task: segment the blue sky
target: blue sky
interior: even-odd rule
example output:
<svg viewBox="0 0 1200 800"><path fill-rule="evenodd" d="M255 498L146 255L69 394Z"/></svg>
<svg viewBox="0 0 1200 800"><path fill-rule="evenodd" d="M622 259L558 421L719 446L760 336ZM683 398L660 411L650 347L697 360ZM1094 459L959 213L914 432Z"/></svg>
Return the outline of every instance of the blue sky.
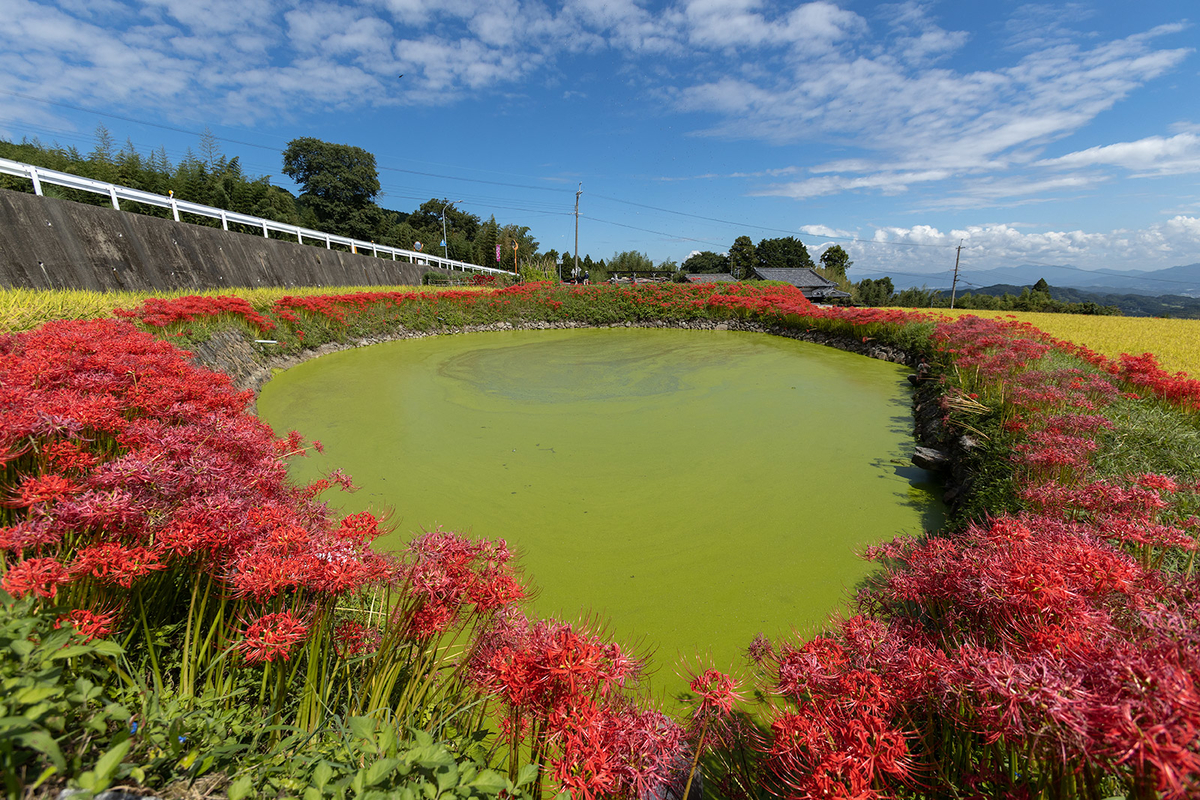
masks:
<svg viewBox="0 0 1200 800"><path fill-rule="evenodd" d="M309 136L361 146L377 155L386 206L406 211L433 195L461 201L465 211L531 226L544 249L572 247L574 189L582 182L580 250L601 258L629 248L680 261L696 250L726 251L735 237L799 236L815 254L834 242L850 250L853 278L951 269L960 238L964 272L1023 263L1147 269L1200 262L1200 33L1197 0L1028 4L1017 2L762 2L739 0L651 3L628 0L388 0L288 3L271 0L0 0L0 134L91 148L97 122L145 151L162 144L176 161L207 125L250 171L285 185L279 153L291 137Z"/></svg>

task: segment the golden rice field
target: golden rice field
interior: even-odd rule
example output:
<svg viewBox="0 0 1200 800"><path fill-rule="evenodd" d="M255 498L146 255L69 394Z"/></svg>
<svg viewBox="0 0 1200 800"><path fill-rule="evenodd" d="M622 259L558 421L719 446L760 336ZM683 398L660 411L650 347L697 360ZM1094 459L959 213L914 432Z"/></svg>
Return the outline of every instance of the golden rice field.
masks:
<svg viewBox="0 0 1200 800"><path fill-rule="evenodd" d="M1200 378L1200 320L1171 319L1140 317L1120 317L1046 313L970 310L940 311L954 316L969 315L991 318L1014 318L1031 324L1057 338L1081 344L1109 357L1116 357L1123 353L1138 355L1147 352L1155 353L1163 369L1173 372L1181 371Z"/></svg>
<svg viewBox="0 0 1200 800"><path fill-rule="evenodd" d="M369 287L346 287L234 288L203 291L183 290L168 292L110 292L79 290L58 290L0 289L0 332L13 332L31 329L49 320L58 319L86 319L109 315L115 308L133 308L149 297L169 298L190 295L235 295L247 299L256 310L266 310L280 297L369 291L376 292L388 291L405 292L438 291L438 287L404 286L373 286Z"/></svg>

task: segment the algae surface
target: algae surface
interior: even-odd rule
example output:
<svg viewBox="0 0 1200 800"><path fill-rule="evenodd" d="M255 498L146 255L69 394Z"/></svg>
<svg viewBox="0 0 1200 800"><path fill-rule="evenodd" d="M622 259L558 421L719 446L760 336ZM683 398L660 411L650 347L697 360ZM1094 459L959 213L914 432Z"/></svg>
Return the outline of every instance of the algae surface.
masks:
<svg viewBox="0 0 1200 800"><path fill-rule="evenodd" d="M336 466L351 474L361 491L327 497L348 511L391 509L396 531L380 545L400 548L414 532L437 525L510 541L537 587L536 612L571 619L590 612L608 619L619 642L641 641L656 648L657 688L678 689L675 664L698 654L728 670L758 631L773 636L817 631L873 568L856 555L867 544L938 526L942 510L929 475L911 466L910 397L903 367L766 334L644 329L492 332L392 342L321 357L280 374L265 387L259 399L259 414L280 433L292 429L324 443L326 453L296 462L295 478L308 481Z"/></svg>

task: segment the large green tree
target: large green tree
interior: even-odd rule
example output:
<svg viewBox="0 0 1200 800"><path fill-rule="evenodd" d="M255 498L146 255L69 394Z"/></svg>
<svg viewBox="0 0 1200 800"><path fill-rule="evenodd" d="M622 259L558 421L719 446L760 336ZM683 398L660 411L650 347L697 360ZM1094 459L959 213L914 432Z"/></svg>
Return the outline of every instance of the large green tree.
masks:
<svg viewBox="0 0 1200 800"><path fill-rule="evenodd" d="M876 307L890 305L895 291L893 283L888 276L877 279L865 278L854 285L854 299L859 305Z"/></svg>
<svg viewBox="0 0 1200 800"><path fill-rule="evenodd" d="M691 255L683 262L681 269L684 273L697 274L725 273L729 271L729 257L725 254L720 254L710 251L702 251Z"/></svg>
<svg viewBox="0 0 1200 800"><path fill-rule="evenodd" d="M846 278L846 271L852 264L846 251L839 245L833 245L824 251L820 258L821 265L828 272L831 279Z"/></svg>
<svg viewBox="0 0 1200 800"><path fill-rule="evenodd" d="M615 253L606 266L610 272L641 271L649 271L654 269L653 261L646 254L633 250Z"/></svg>
<svg viewBox="0 0 1200 800"><path fill-rule="evenodd" d="M315 138L303 137L291 141L283 154L283 173L301 185L305 191L298 199L301 205L311 208L322 225L332 232L364 239L384 235L388 226L387 214L373 202L380 190L375 156L360 147L330 143Z"/></svg>
<svg viewBox="0 0 1200 800"><path fill-rule="evenodd" d="M805 245L799 240L794 237L762 239L756 247L756 262L759 267L768 268L813 268L815 265Z"/></svg>
<svg viewBox="0 0 1200 800"><path fill-rule="evenodd" d="M756 248L751 238L743 235L736 238L729 252L729 267L734 278L741 280L750 279L754 277L753 269L756 263Z"/></svg>

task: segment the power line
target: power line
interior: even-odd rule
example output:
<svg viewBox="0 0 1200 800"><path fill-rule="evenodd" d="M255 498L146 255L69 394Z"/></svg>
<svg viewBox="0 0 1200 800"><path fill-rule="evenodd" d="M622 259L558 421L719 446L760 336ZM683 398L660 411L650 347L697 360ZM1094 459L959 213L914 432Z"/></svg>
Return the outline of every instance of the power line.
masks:
<svg viewBox="0 0 1200 800"><path fill-rule="evenodd" d="M710 244L716 243L719 240L707 239L699 239L631 225L580 214L582 218L590 220L620 227L654 234L667 237L674 240L690 241L699 243Z"/></svg>
<svg viewBox="0 0 1200 800"><path fill-rule="evenodd" d="M752 223L740 222L679 211L601 195L595 195L597 198L656 211L744 228L748 227L767 231L789 233L795 235L797 231L768 226L759 225ZM953 245L942 245L927 243L897 242L883 242L855 237L832 235L818 235L805 233L805 235L815 238L841 240L869 244L888 244L898 246L946 248L953 248Z"/></svg>

